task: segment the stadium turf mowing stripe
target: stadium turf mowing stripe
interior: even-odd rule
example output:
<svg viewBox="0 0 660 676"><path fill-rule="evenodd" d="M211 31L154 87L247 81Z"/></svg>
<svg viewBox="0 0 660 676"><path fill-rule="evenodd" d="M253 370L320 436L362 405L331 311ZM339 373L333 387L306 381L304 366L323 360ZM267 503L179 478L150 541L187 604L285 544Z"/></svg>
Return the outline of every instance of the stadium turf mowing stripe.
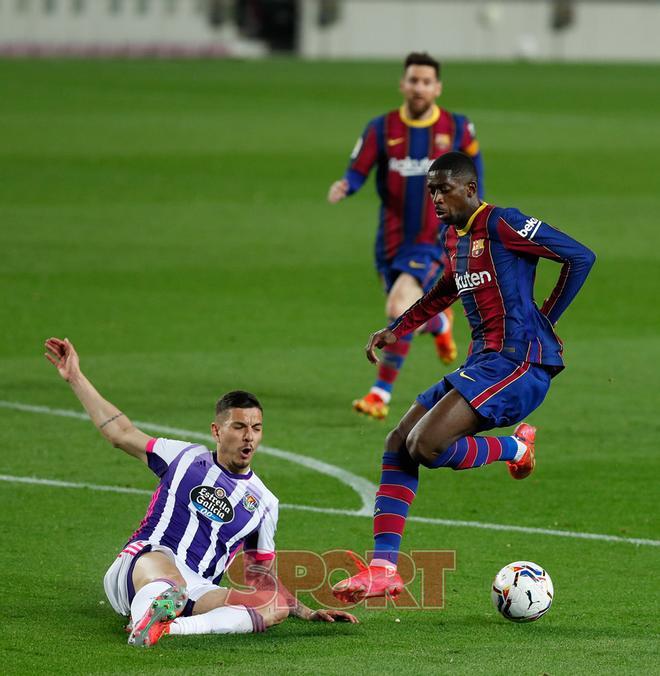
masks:
<svg viewBox="0 0 660 676"><path fill-rule="evenodd" d="M539 467L526 481L512 482L503 463L467 472L423 471L403 545L405 551L453 550L457 569L446 575L443 610L356 607L361 626L329 625L291 619L261 635L182 637L138 654L127 646L123 620L111 611L103 593L103 574L141 518L156 480L146 467L112 448L88 423L0 408L0 474L143 490L135 494L0 481L0 562L5 592L0 658L3 674L287 674L456 674L519 675L634 674L658 672L659 547L472 527L479 522L658 541L658 381L660 317L657 312L660 195L651 177L660 175L660 66L639 64L447 63L443 64L443 107L470 115L484 153L487 202L518 208L557 226L592 248L599 258L587 283L558 325L568 365L529 422L539 428ZM384 322L383 295L372 264L378 204L372 181L342 205L326 204L328 185L343 173L355 140L373 116L399 105L400 62L238 61L60 61L0 59L0 252L1 399L81 412L80 404L42 356L44 338L67 335L78 348L84 370L105 397L135 418L206 433L216 398L229 389L249 389L265 404L265 443L280 449L301 449L307 457L377 484L385 436L417 395L445 373L427 336L416 337L384 424L354 415L350 401L366 392L374 374L362 346ZM279 512L277 548L315 555L349 547L363 556L372 543L370 518L352 516L364 508L360 490L287 457L256 455L254 469L287 508ZM489 600L492 578L504 564L529 559L549 570L557 592L552 610L538 622L521 626L502 619ZM537 302L542 303L559 273L559 265L539 264ZM461 359L470 341L460 310L454 322ZM316 608L326 603L303 592L302 600ZM468 524L454 527L423 520L437 518ZM416 599L423 585L419 576L409 586Z"/></svg>
<svg viewBox="0 0 660 676"><path fill-rule="evenodd" d="M273 456L308 468L320 473L337 479L357 492L362 502L362 507L355 514L371 516L376 490L376 485L343 469L310 457L284 450L262 445L258 448L260 453ZM22 403L0 400L0 408L5 408L40 414L71 418L89 421L88 414L80 412L62 409L56 409L44 406L34 406ZM208 444L213 439L208 435L189 430L166 426L155 423L135 420L134 424L139 428L159 434L166 434L185 439L193 439L200 440Z"/></svg>
<svg viewBox="0 0 660 676"><path fill-rule="evenodd" d="M289 451L260 446L259 452L290 460L334 477L352 487L361 486L360 496L365 506L359 510L327 508L283 503L280 508L321 513L372 518L373 498L376 488L371 483L344 470ZM408 521L455 527L462 527L563 537L624 543L645 546L660 546L660 540L640 538L627 538L605 534L576 532L502 524L497 524L463 520L453 520L429 517L409 516ZM151 495L152 491L83 483L76 483L33 477L23 477L0 475L0 481L14 482L70 488L85 488L93 490ZM89 420L88 415L74 411L0 400L0 407L40 414L74 418L81 420ZM184 439L199 439L208 443L212 437L194 431L170 427L151 422L134 421L138 427L158 433L177 435Z"/></svg>
<svg viewBox="0 0 660 676"><path fill-rule="evenodd" d="M517 532L538 535L563 537L630 544L641 546L660 546L660 540L656 540L641 538L627 538L605 534L564 531L560 530L518 526L509 524L496 524L462 520L452 520L427 517L409 516L408 521L444 526L474 528L507 532ZM88 483L79 483L35 477L25 477L5 475L0 475L0 481L76 489L85 489L108 492L125 493L144 495L152 495L153 491L126 487L101 485ZM282 503L278 506L282 509L308 511L324 514L371 518L371 514L365 514L360 511L317 507ZM158 427L154 424L152 428Z"/></svg>

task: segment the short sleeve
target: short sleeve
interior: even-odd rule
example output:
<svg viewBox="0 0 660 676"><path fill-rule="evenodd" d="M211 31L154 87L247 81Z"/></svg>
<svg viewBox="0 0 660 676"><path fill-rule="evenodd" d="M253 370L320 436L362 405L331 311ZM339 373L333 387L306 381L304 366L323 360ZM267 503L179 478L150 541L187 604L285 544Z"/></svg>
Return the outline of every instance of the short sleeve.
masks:
<svg viewBox="0 0 660 676"><path fill-rule="evenodd" d="M159 477L162 477L166 472L170 464L186 449L191 447L191 443L187 442L162 438L152 438L147 443L145 449L147 456L148 467Z"/></svg>
<svg viewBox="0 0 660 676"><path fill-rule="evenodd" d="M272 560L275 556L275 535L277 527L278 515L278 503L276 500L267 510L257 530L248 537L245 542L245 550L253 555L257 561Z"/></svg>

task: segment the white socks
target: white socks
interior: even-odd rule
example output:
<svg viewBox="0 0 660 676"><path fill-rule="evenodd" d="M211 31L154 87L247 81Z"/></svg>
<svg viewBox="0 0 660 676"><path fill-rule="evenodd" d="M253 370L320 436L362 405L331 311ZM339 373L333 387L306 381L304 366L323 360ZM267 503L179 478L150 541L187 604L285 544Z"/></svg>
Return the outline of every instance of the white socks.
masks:
<svg viewBox="0 0 660 676"><path fill-rule="evenodd" d="M244 606L223 606L203 614L186 617L179 617L169 625L169 633L173 635L196 634L235 634L265 631L266 627L263 616L251 608ZM134 627L141 620L156 597L164 592L172 586L172 581L163 579L149 583L137 591L131 604L131 620Z"/></svg>
<svg viewBox="0 0 660 676"><path fill-rule="evenodd" d="M385 404L389 404L392 396L391 392L389 392L381 388L373 385L370 389L370 393L374 393L382 399Z"/></svg>
<svg viewBox="0 0 660 676"><path fill-rule="evenodd" d="M513 437L517 444L518 448L515 456L512 462L514 463L519 461L523 456L527 449L527 446L520 440L515 436Z"/></svg>
<svg viewBox="0 0 660 676"><path fill-rule="evenodd" d="M369 566L375 566L388 568L392 568L396 569L396 565L389 560L385 559L379 559L375 558L370 561Z"/></svg>
<svg viewBox="0 0 660 676"><path fill-rule="evenodd" d="M170 635L213 634L230 634L249 633L260 630L253 623L252 615L245 606L223 606L203 614L186 617L179 617L171 623L169 631Z"/></svg>
<svg viewBox="0 0 660 676"><path fill-rule="evenodd" d="M173 583L171 581L161 579L147 584L137 591L131 604L131 620L134 627L145 614L156 596L162 593L171 587Z"/></svg>

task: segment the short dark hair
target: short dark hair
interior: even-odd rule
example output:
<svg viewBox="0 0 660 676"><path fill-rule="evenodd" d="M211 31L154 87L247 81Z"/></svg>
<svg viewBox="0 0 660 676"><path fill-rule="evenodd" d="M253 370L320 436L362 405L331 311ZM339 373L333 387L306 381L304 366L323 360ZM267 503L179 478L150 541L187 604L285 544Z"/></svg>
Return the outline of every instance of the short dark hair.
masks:
<svg viewBox="0 0 660 676"><path fill-rule="evenodd" d="M455 175L463 176L470 180L477 181L478 179L476 167L472 159L467 155L461 152L449 152L438 157L430 166L428 173L440 171L450 172Z"/></svg>
<svg viewBox="0 0 660 676"><path fill-rule="evenodd" d="M257 408L263 412L263 409L256 396L249 392L241 390L235 390L225 394L217 401L215 411L217 416L232 408Z"/></svg>
<svg viewBox="0 0 660 676"><path fill-rule="evenodd" d="M410 65L421 65L433 67L436 73L436 77L440 80L441 64L426 52L410 52L407 56L404 62L404 73Z"/></svg>

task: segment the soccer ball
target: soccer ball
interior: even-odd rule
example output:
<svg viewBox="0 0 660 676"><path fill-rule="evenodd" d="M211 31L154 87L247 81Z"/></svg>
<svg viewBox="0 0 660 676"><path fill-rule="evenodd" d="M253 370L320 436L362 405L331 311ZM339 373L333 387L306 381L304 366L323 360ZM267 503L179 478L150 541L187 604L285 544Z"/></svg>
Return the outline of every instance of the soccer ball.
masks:
<svg viewBox="0 0 660 676"><path fill-rule="evenodd" d="M553 602L554 590L552 581L548 573L543 568L532 562L526 561L517 561L507 565L498 572L492 584L491 598L495 607L506 619L517 622L529 622L537 620L549 610Z"/></svg>

